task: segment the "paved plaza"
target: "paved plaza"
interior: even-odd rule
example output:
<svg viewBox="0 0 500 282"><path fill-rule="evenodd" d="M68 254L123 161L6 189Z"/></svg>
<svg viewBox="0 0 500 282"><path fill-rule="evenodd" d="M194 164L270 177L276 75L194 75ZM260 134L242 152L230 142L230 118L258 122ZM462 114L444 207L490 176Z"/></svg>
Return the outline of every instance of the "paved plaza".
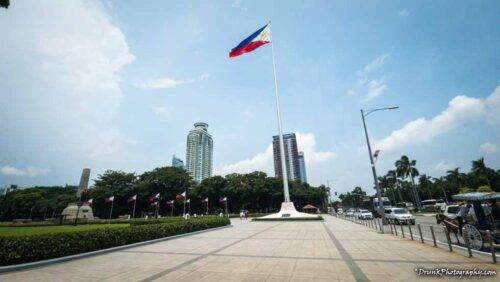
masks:
<svg viewBox="0 0 500 282"><path fill-rule="evenodd" d="M152 244L48 266L0 275L0 281L255 281L411 281L432 279L415 276L414 267L434 268L441 267L462 269L469 268L492 269L498 272L500 268L496 265L417 242L378 233L364 226L326 215L325 222L256 222L233 220L233 227L221 229ZM496 280L496 276L487 279Z"/></svg>

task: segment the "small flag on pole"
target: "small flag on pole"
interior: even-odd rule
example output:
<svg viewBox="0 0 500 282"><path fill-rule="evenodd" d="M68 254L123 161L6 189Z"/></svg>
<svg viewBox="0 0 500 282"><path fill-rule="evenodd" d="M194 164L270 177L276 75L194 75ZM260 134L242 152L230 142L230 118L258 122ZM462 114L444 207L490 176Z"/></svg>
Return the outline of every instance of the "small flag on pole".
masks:
<svg viewBox="0 0 500 282"><path fill-rule="evenodd" d="M93 199L90 199L85 202L87 205L92 205L93 201Z"/></svg>
<svg viewBox="0 0 500 282"><path fill-rule="evenodd" d="M238 45L230 51L229 56L230 58L239 56L245 53L250 52L270 42L270 28L269 24L267 24L258 30L238 44Z"/></svg>
<svg viewBox="0 0 500 282"><path fill-rule="evenodd" d="M111 196L105 199L106 204L107 203L115 201L114 200L114 196Z"/></svg>
<svg viewBox="0 0 500 282"><path fill-rule="evenodd" d="M169 205L173 205L174 201L175 200L168 200L167 202L166 200L166 205L169 206Z"/></svg>
<svg viewBox="0 0 500 282"><path fill-rule="evenodd" d="M201 202L203 203L207 203L208 201L208 197L204 199L203 198Z"/></svg>
<svg viewBox="0 0 500 282"><path fill-rule="evenodd" d="M186 203L190 203L190 199L188 199L187 198Z"/></svg>
<svg viewBox="0 0 500 282"><path fill-rule="evenodd" d="M156 202L159 198L160 197L160 193L157 194L149 197L149 202L152 203Z"/></svg>
<svg viewBox="0 0 500 282"><path fill-rule="evenodd" d="M220 203L227 202L227 197L223 197L219 199L219 201Z"/></svg>
<svg viewBox="0 0 500 282"><path fill-rule="evenodd" d="M129 203L132 202L136 201L137 195L133 195L135 196L130 197L127 202Z"/></svg>
<svg viewBox="0 0 500 282"><path fill-rule="evenodd" d="M176 199L179 200L184 200L186 196L186 192L184 192L176 196Z"/></svg>

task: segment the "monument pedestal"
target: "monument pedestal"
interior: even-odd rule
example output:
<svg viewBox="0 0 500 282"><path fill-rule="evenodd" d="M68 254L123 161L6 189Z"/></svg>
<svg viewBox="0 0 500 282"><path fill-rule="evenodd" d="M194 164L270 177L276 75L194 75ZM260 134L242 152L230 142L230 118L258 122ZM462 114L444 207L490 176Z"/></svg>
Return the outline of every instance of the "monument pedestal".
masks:
<svg viewBox="0 0 500 282"><path fill-rule="evenodd" d="M256 218L253 220L260 221L268 221L266 220L272 221L277 220L275 221L298 220L323 220L323 218L318 215L299 212L294 208L293 202L282 202L280 211L277 213L269 215L262 217Z"/></svg>

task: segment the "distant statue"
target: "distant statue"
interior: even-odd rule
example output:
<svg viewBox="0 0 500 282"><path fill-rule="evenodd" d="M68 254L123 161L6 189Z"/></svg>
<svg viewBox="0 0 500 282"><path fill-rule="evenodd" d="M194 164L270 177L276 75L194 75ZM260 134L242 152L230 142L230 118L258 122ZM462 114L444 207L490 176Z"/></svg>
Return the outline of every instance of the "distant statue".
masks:
<svg viewBox="0 0 500 282"><path fill-rule="evenodd" d="M84 191L88 189L88 185L90 176L90 171L92 171L88 168L84 168L82 172L80 181L78 189L76 194L76 198L79 199L80 199L83 192Z"/></svg>

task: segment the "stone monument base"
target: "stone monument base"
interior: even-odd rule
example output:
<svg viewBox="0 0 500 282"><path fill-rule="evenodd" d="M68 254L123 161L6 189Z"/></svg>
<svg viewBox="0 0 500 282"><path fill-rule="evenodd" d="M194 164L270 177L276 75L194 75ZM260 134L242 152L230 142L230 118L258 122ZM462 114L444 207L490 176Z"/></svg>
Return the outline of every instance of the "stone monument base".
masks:
<svg viewBox="0 0 500 282"><path fill-rule="evenodd" d="M323 220L322 216L317 215L299 212L294 208L293 202L282 202L281 208L279 212L274 214L269 215L262 217L252 219L258 221L286 221L291 220L289 221L298 220Z"/></svg>

